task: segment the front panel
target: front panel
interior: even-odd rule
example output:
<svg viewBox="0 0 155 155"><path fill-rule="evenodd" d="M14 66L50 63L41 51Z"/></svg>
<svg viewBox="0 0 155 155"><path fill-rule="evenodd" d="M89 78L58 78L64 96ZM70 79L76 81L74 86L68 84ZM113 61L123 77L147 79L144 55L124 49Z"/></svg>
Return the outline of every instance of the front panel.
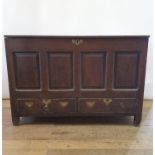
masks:
<svg viewBox="0 0 155 155"><path fill-rule="evenodd" d="M39 52L33 52L25 51L23 52L13 52L14 72L15 70L16 87L18 89L39 89L40 87L40 67Z"/></svg>
<svg viewBox="0 0 155 155"><path fill-rule="evenodd" d="M56 52L49 52L47 55L48 62L48 66L49 84L49 89L53 89L51 90L58 89L58 90L65 89L72 89L73 87L73 52Z"/></svg>
<svg viewBox="0 0 155 155"><path fill-rule="evenodd" d="M123 51L119 52L115 52L114 55L114 78L114 88L117 89L136 89L138 85L138 78L139 56L139 52L129 51Z"/></svg>
<svg viewBox="0 0 155 155"><path fill-rule="evenodd" d="M81 89L104 89L105 87L105 80L106 62L106 53L104 52L97 52L93 51L95 52L82 52L80 57L81 63Z"/></svg>

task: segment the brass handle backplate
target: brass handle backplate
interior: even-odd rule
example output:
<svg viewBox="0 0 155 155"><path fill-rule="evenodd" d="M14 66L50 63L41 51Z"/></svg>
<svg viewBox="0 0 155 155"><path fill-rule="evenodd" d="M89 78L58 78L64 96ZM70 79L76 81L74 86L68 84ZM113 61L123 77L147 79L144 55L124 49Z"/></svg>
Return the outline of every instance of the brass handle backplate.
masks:
<svg viewBox="0 0 155 155"><path fill-rule="evenodd" d="M26 104L25 105L29 108L31 108L32 107L34 103L29 101L24 103Z"/></svg>
<svg viewBox="0 0 155 155"><path fill-rule="evenodd" d="M112 99L108 98L107 99L103 99L103 102L106 103L104 104L108 106L112 101Z"/></svg>
<svg viewBox="0 0 155 155"><path fill-rule="evenodd" d="M48 106L51 102L51 99L43 99L42 102L44 105L44 106Z"/></svg>
<svg viewBox="0 0 155 155"><path fill-rule="evenodd" d="M62 102L59 102L62 107L67 107L69 103L70 102L64 101L60 101Z"/></svg>
<svg viewBox="0 0 155 155"><path fill-rule="evenodd" d="M92 108L95 104L95 101L87 101L86 103L88 107Z"/></svg>
<svg viewBox="0 0 155 155"><path fill-rule="evenodd" d="M43 99L42 102L44 106L44 110L47 111L48 111L48 107L51 102L51 99Z"/></svg>
<svg viewBox="0 0 155 155"><path fill-rule="evenodd" d="M72 39L72 43L77 46L78 46L83 43L83 40L81 39Z"/></svg>

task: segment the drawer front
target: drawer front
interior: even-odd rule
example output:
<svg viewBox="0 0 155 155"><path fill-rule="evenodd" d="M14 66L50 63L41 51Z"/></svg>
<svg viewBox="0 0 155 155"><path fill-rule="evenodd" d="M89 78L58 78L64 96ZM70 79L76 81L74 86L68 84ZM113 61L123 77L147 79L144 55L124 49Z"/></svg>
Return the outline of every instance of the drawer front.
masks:
<svg viewBox="0 0 155 155"><path fill-rule="evenodd" d="M42 114L57 113L69 113L76 112L76 103L74 99L19 99L17 100L18 106L18 108L19 114L24 115L38 115Z"/></svg>
<svg viewBox="0 0 155 155"><path fill-rule="evenodd" d="M84 113L134 113L136 109L136 99L113 99L107 98L104 98L100 99L80 99L78 105L78 111Z"/></svg>

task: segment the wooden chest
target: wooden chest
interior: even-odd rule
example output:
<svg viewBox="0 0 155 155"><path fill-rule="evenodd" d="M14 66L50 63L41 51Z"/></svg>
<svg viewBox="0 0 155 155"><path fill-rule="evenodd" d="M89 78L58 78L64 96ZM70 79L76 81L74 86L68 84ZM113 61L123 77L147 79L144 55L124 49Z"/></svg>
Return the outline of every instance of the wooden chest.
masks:
<svg viewBox="0 0 155 155"><path fill-rule="evenodd" d="M11 103L12 119L14 125L18 125L20 117L32 116L36 117L73 116L110 116L125 115L134 116L134 121L135 125L139 124L141 120L143 101L144 83L148 41L148 36L78 36L5 36L6 53L9 79Z"/></svg>

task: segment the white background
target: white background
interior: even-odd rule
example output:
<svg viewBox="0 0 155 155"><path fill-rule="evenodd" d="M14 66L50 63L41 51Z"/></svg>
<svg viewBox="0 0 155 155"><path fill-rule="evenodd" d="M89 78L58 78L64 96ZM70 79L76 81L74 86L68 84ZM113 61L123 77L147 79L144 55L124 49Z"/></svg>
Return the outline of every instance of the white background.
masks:
<svg viewBox="0 0 155 155"><path fill-rule="evenodd" d="M153 49L152 32L153 19L152 10L153 12L152 0L3 0L3 34L7 35L146 35L150 35L148 51L147 63L147 67L145 87L145 98L152 99L153 85ZM3 63L2 71L3 75L2 80L3 88L2 92L3 98L9 97L8 84L7 70L6 66L5 49L3 45L2 61Z"/></svg>

